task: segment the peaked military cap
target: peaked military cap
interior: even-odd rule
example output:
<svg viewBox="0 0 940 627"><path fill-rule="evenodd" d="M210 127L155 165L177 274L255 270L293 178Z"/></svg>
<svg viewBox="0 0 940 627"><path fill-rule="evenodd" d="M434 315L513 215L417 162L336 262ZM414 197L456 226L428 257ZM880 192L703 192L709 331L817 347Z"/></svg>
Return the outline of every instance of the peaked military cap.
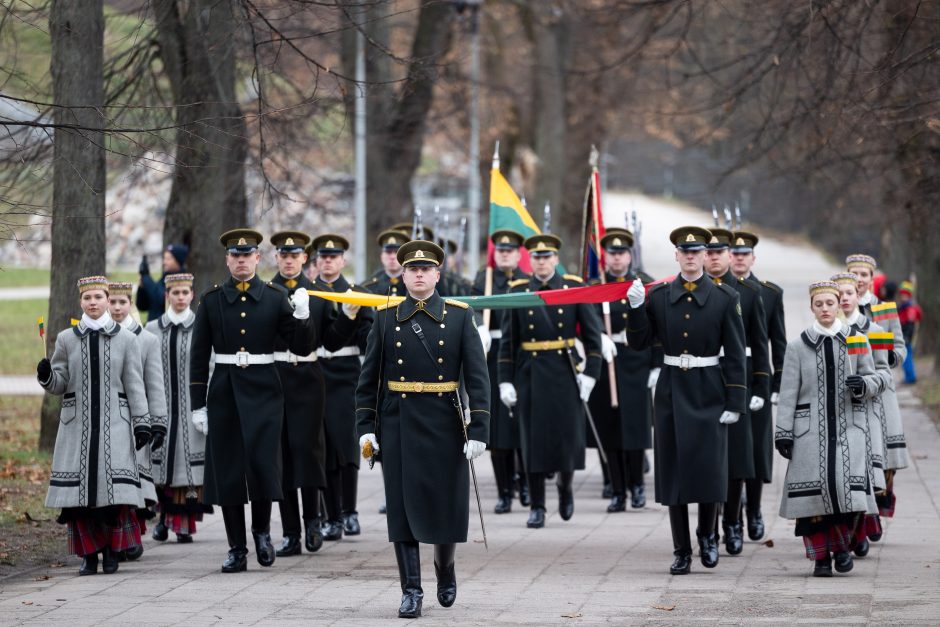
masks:
<svg viewBox="0 0 940 627"><path fill-rule="evenodd" d="M605 234L600 241L601 247L612 252L621 252L630 250L634 243L634 236L628 229L617 227L612 227L607 229Z"/></svg>
<svg viewBox="0 0 940 627"><path fill-rule="evenodd" d="M377 243L385 250L390 251L398 248L405 243L410 240L410 236L404 232L394 229L389 229L380 233L377 239Z"/></svg>
<svg viewBox="0 0 940 627"><path fill-rule="evenodd" d="M508 229L503 229L492 232L490 238L497 250L513 250L522 246L525 238L518 232Z"/></svg>
<svg viewBox="0 0 940 627"><path fill-rule="evenodd" d="M409 235L413 232L414 224L407 222L395 223L389 228L392 230L396 230L404 233L408 235L408 239L411 239ZM432 229L423 225L419 229L416 238L417 239L428 241L434 241L434 233Z"/></svg>
<svg viewBox="0 0 940 627"><path fill-rule="evenodd" d="M683 226L675 229L670 233L669 240L679 249L685 251L695 251L705 249L708 242L712 238L712 233L707 229L695 226Z"/></svg>
<svg viewBox="0 0 940 627"><path fill-rule="evenodd" d="M744 231L734 231L731 246L731 251L735 253L746 253L753 252L754 246L755 248L760 238L755 234Z"/></svg>
<svg viewBox="0 0 940 627"><path fill-rule="evenodd" d="M730 248L733 237L732 231L723 228L716 227L708 229L711 234L706 246L708 250L718 250Z"/></svg>
<svg viewBox="0 0 940 627"><path fill-rule="evenodd" d="M444 257L444 250L439 246L433 242L425 240L413 240L404 244L398 249L397 256L400 265L405 266L433 266L438 267L443 263Z"/></svg>
<svg viewBox="0 0 940 627"><path fill-rule="evenodd" d="M263 236L257 231L245 228L239 228L227 231L220 236L219 240L228 253L245 253L256 252L259 246L263 240Z"/></svg>
<svg viewBox="0 0 940 627"><path fill-rule="evenodd" d="M317 254L324 255L330 255L341 254L349 249L349 243L347 239L341 236L334 234L325 234L314 238L311 247Z"/></svg>
<svg viewBox="0 0 940 627"><path fill-rule="evenodd" d="M298 231L280 231L271 236L270 241L277 251L283 253L299 253L304 252L311 239L308 234Z"/></svg>
<svg viewBox="0 0 940 627"><path fill-rule="evenodd" d="M557 253L561 247L562 241L558 236L548 233L543 233L530 236L525 240L524 244L526 248L532 256L546 256L553 253Z"/></svg>

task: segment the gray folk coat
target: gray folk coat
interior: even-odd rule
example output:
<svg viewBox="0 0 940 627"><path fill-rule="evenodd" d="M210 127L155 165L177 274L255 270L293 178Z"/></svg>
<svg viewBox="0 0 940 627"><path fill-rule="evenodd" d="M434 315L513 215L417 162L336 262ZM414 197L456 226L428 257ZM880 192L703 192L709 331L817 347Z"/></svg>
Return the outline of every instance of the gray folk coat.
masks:
<svg viewBox="0 0 940 627"><path fill-rule="evenodd" d="M202 486L205 462L206 436L195 429L191 421L190 378L190 350L195 316L191 316L188 320L176 325L165 315L147 323L146 330L157 337L163 370L164 390L168 412L168 429L163 448L153 453L154 482L159 486L180 487Z"/></svg>
<svg viewBox="0 0 940 627"><path fill-rule="evenodd" d="M134 335L113 322L100 331L93 331L82 323L58 333L51 362L52 373L48 381L40 382L49 393L64 396L54 451L50 483L45 505L52 508L83 507L101 507L123 504L144 507L136 454L134 432L150 430L147 398L143 378L139 344Z"/></svg>
<svg viewBox="0 0 940 627"><path fill-rule="evenodd" d="M167 404L164 389L163 367L160 352L159 340L153 335L144 331L143 327L134 319L124 328L136 336L140 348L143 376L147 398L152 432L162 431L165 436L167 425ZM151 447L149 444L136 451L142 491L146 502L155 504L157 499L153 476Z"/></svg>
<svg viewBox="0 0 940 627"><path fill-rule="evenodd" d="M876 513L868 452L869 400L880 388L882 381L876 371L867 340L862 354L847 354L845 328L833 337L822 336L811 327L789 343L786 350L778 407L775 441L793 441L792 456L787 469L780 515L789 519L854 512ZM855 400L845 385L846 376L860 374L867 384L864 398Z"/></svg>

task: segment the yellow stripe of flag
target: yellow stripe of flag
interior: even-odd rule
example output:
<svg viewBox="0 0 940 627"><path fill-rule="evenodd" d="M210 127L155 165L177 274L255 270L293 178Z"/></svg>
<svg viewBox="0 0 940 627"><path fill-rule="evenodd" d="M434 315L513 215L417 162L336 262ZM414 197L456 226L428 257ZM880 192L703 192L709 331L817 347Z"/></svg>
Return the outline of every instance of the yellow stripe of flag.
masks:
<svg viewBox="0 0 940 627"><path fill-rule="evenodd" d="M519 220L527 227L537 234L541 232L539 228L529 213L522 205L520 200L514 191L498 169L492 169L491 174L490 203L511 209L515 212Z"/></svg>

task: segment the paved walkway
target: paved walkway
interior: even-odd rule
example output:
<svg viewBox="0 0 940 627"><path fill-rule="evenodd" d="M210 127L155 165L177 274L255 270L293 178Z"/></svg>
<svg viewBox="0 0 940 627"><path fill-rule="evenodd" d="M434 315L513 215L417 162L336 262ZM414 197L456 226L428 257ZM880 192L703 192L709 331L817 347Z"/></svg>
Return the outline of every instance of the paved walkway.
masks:
<svg viewBox="0 0 940 627"><path fill-rule="evenodd" d="M940 613L940 433L906 388L900 391L912 455L912 467L897 474L898 517L887 521L884 539L847 575L821 580L808 577L811 567L790 522L776 517L784 466L778 457L775 478L763 496L769 543L747 542L743 553L735 558L722 554L718 568L706 571L696 560L691 576L670 577L671 543L666 509L651 502L645 510L607 515L596 454L589 452L587 470L576 473L576 514L568 523L559 519L552 489L546 529L525 529L526 512L517 506L510 515L492 515L496 495L491 469L486 456L478 463L490 550L484 549L475 510L471 505L470 541L458 549L459 598L452 609L441 609L435 602L431 551L422 546L426 600L423 624L642 624L664 621L683 623L902 623L937 624ZM363 535L328 545L317 554L280 559L267 570L250 560L248 573L224 576L218 570L226 549L220 515L208 517L192 545L146 543L146 553L139 562L122 564L117 574L78 578L76 558L63 568L38 570L0 583L0 624L121 624L402 624L395 617L400 594L394 557L386 538L384 518L376 513L381 497L380 472L361 470L360 507ZM812 251L780 249L765 241L758 249L761 277L785 280L791 336L809 319L805 283L832 270ZM656 276L672 271L672 252L668 247L654 251L654 240L684 221L704 222L704 217L658 206L655 214L638 205L646 224L647 265ZM629 207L624 197L611 196L607 203L621 212ZM275 520L272 534L279 540L279 523Z"/></svg>

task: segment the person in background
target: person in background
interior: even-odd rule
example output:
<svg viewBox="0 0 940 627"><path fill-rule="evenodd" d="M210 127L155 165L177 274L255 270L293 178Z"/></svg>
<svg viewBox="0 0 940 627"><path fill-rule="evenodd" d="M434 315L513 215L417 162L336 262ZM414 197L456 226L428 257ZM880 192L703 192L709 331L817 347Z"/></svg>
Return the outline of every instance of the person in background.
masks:
<svg viewBox="0 0 940 627"><path fill-rule="evenodd" d="M167 274L185 272L189 248L183 244L175 243L167 246L163 253L163 274L157 282L150 275L149 263L145 254L139 266L140 281L136 298L136 307L141 312L147 311L147 321L156 320L165 312L165 278Z"/></svg>
<svg viewBox="0 0 940 627"><path fill-rule="evenodd" d="M913 384L917 382L917 378L914 361L914 341L916 333L923 316L922 308L916 302L914 298L914 284L909 281L902 281L898 290L898 312L903 336L908 350L903 363L904 383Z"/></svg>

